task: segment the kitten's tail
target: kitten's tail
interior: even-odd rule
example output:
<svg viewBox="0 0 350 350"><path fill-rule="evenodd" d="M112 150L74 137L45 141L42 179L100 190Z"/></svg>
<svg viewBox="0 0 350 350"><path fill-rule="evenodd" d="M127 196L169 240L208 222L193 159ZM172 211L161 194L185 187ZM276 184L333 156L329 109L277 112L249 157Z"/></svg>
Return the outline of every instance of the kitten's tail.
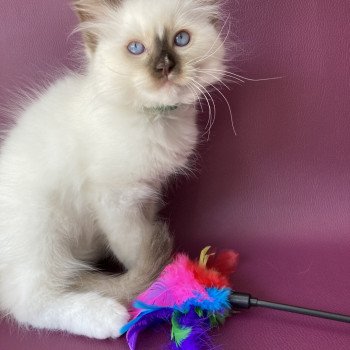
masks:
<svg viewBox="0 0 350 350"><path fill-rule="evenodd" d="M157 229L153 235L147 249L142 252L137 265L132 269L123 274L115 275L107 275L102 273L86 271L79 276L78 281L72 288L87 291L94 291L106 296L110 296L124 304L129 304L135 297L148 288L151 284L159 275L167 264L170 263L172 254L173 240L169 234L168 229L166 224L159 224Z"/></svg>

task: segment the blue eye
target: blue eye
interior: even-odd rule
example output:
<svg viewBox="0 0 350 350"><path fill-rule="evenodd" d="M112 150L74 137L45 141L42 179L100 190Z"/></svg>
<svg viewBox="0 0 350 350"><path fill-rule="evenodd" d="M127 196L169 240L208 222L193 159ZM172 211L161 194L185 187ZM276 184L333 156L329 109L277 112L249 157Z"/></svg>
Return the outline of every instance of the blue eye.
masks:
<svg viewBox="0 0 350 350"><path fill-rule="evenodd" d="M145 46L142 43L138 42L131 42L127 47L129 52L134 55L138 55L142 54L145 50Z"/></svg>
<svg viewBox="0 0 350 350"><path fill-rule="evenodd" d="M175 45L182 47L188 45L191 39L190 35L189 33L185 31L180 31L176 36L174 42L175 40Z"/></svg>

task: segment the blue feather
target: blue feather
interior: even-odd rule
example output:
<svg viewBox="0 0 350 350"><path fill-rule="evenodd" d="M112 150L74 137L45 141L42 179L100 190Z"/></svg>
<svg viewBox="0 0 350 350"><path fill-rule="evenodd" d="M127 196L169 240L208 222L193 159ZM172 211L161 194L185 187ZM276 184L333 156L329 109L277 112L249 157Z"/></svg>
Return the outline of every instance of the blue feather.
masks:
<svg viewBox="0 0 350 350"><path fill-rule="evenodd" d="M192 298L188 300L183 304L173 308L184 313L188 312L191 307L198 307L204 310L214 312L220 312L224 310L230 309L229 297L231 293L231 289L227 288L223 289L211 288L207 288L207 292L210 298L205 300L203 300L200 296Z"/></svg>
<svg viewBox="0 0 350 350"><path fill-rule="evenodd" d="M128 323L120 329L120 334L122 335L126 333L130 328L136 324L146 315L155 311L166 309L166 308L156 306L152 305L148 305L144 303L139 301L135 301L134 303L134 307L138 309L144 310L137 317L133 319ZM170 310L172 310L171 307Z"/></svg>

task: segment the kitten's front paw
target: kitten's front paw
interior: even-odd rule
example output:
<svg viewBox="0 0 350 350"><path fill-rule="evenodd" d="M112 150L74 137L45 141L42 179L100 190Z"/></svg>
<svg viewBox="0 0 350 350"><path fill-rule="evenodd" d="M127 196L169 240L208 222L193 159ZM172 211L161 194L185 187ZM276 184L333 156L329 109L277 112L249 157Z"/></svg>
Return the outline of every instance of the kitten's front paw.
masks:
<svg viewBox="0 0 350 350"><path fill-rule="evenodd" d="M93 332L92 337L97 339L116 338L120 336L120 330L128 321L130 317L128 312L126 308L120 304L111 299L112 300L107 300L101 305L96 305L96 324L92 332Z"/></svg>
<svg viewBox="0 0 350 350"><path fill-rule="evenodd" d="M73 330L74 333L97 339L117 338L121 335L119 330L129 321L129 315L127 310L124 306L112 299L100 296L96 296L96 298L89 301L89 302L85 309L85 313L81 321L80 325L76 324L76 329Z"/></svg>

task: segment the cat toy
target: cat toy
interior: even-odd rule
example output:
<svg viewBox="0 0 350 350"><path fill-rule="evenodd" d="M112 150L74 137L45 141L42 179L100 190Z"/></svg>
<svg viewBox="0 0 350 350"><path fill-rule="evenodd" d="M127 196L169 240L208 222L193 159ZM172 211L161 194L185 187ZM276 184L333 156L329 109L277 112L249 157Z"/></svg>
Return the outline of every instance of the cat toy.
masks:
<svg viewBox="0 0 350 350"><path fill-rule="evenodd" d="M237 309L247 309L256 306L269 308L350 323L350 316L336 314L259 300L249 294L233 291L230 282L230 278L237 268L239 256L236 252L229 250L214 254L209 253L211 248L207 246L201 253L198 261L194 261L184 254L178 254L170 264L166 266L158 279L144 292L137 297L133 305L132 319L126 326L121 329L121 334L125 334L130 350L136 350L138 337L141 332L149 328L157 326L163 323L168 323L171 327L171 344L166 348L172 350L204 350L213 348L213 343L210 337L210 330L223 324L227 318Z"/></svg>

